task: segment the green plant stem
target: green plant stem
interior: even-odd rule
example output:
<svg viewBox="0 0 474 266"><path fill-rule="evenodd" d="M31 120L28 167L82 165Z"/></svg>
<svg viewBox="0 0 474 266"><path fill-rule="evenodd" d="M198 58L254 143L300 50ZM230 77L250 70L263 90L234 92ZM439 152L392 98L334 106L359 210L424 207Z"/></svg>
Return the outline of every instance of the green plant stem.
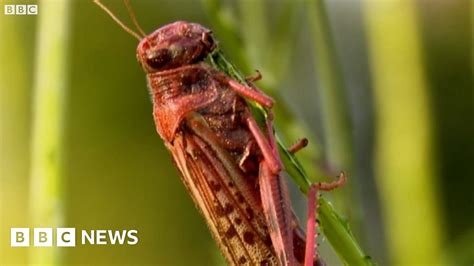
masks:
<svg viewBox="0 0 474 266"><path fill-rule="evenodd" d="M33 104L32 148L31 169L30 208L33 227L50 227L54 228L62 226L63 220L62 192L63 122L65 110L65 94L67 70L66 59L67 53L69 1L44 0L39 3L39 17L36 52L37 56L35 64L35 80ZM31 263L39 265L56 265L60 263L60 254L58 248L49 248L47 249L31 249L30 257Z"/></svg>
<svg viewBox="0 0 474 266"><path fill-rule="evenodd" d="M415 6L415 2L403 0L369 1L365 3L369 53L374 87L376 115L376 175L381 201L390 254L393 265L411 265L415 264L436 265L443 264L441 257L443 244L443 233L436 194L436 172L433 158L432 125L427 83L425 77Z"/></svg>
<svg viewBox="0 0 474 266"><path fill-rule="evenodd" d="M10 233L10 228L23 224L27 224L28 218L28 200L25 196L28 192L28 170L29 162L28 158L29 154L29 144L27 140L29 136L29 98L31 81L30 79L31 73L29 69L30 57L32 53L29 49L32 31L28 27L33 24L34 16L8 16L1 14L0 19L0 35L2 39L0 43L0 161L0 238L7 240ZM20 252L12 252L9 241L1 241L0 246L0 265L8 265L14 263L22 265L27 263L27 258Z"/></svg>
<svg viewBox="0 0 474 266"><path fill-rule="evenodd" d="M241 35L243 39L244 47L244 51L246 51L246 57L251 66L262 71L262 72L267 73L266 68L266 57L267 59L269 49L262 49L262 48L271 46L267 42L270 40L268 35L266 10L265 5L265 1L261 0L254 0L250 1L246 0L238 1L240 9L240 25L241 29L246 29L241 31ZM269 79L266 76L265 80Z"/></svg>

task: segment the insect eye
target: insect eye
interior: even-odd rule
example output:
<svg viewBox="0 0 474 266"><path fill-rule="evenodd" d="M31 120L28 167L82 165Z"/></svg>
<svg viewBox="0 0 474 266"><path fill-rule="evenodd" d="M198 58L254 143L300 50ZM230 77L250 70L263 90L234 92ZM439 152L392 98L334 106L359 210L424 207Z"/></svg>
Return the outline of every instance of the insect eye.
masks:
<svg viewBox="0 0 474 266"><path fill-rule="evenodd" d="M168 63L172 61L172 55L169 49L164 48L154 51L148 56L147 63L151 68L155 69L159 69L165 67Z"/></svg>

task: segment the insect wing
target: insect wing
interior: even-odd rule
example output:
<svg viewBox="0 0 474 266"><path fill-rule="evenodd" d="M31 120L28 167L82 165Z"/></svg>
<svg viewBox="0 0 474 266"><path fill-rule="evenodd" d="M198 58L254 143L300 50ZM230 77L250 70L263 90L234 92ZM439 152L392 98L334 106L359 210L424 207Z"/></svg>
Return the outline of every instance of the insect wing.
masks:
<svg viewBox="0 0 474 266"><path fill-rule="evenodd" d="M224 152L218 148L217 143L212 142L211 137L205 140L189 130L183 130L178 133L172 143L166 143L181 174L183 181L194 201L205 217L212 234L229 263L233 265L278 265L268 232L267 226L261 212L257 212L261 204L252 205L251 200L244 195L249 193L242 185L240 178L232 175L233 169L229 169L229 161L222 161L222 154L215 154ZM206 134L212 134L209 130Z"/></svg>

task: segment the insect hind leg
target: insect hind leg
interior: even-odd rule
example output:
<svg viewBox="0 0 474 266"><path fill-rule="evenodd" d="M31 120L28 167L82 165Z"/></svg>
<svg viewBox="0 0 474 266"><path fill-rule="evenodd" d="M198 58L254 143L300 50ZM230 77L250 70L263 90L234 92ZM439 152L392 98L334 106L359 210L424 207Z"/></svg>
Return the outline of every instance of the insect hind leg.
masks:
<svg viewBox="0 0 474 266"><path fill-rule="evenodd" d="M319 261L319 256L317 250L315 247L315 241L316 231L318 223L317 216L318 201L319 197L318 192L319 190L328 191L335 189L344 185L347 179L345 173L341 172L338 179L330 183L319 182L312 185L311 186L308 192L308 200L307 219L306 223L307 227L307 235L305 253L305 266L312 266L314 260Z"/></svg>

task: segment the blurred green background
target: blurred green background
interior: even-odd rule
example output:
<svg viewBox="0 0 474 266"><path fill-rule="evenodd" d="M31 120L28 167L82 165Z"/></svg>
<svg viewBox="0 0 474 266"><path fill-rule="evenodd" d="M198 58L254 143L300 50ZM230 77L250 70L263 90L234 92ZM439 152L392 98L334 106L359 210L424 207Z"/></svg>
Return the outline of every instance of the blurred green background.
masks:
<svg viewBox="0 0 474 266"><path fill-rule="evenodd" d="M364 251L381 265L472 265L474 261L474 212L472 163L474 158L473 129L474 100L472 82L472 1L346 0L319 1L261 0L224 1L214 0L193 1L177 0L142 1L133 0L132 4L145 31L150 32L162 25L178 20L198 22L214 30L223 50L248 75L258 68L264 76L260 85L279 100L277 125L290 144L303 135L309 136L311 148L301 156L318 177L347 170L350 180L346 187L332 194L335 207L348 221ZM0 16L0 265L21 264L150 265L222 265L223 261L203 221L185 190L167 152L154 127L144 73L136 62L135 52L137 41L118 27L106 14L90 1L1 1L2 9L4 4L39 4L39 16ZM137 246L80 246L60 249L10 248L10 227L74 227L78 229L138 229L140 241ZM125 6L118 0L103 1L117 16L131 26ZM342 264L324 238L319 238L324 256L330 265ZM304 211L305 203L295 190L295 209Z"/></svg>

